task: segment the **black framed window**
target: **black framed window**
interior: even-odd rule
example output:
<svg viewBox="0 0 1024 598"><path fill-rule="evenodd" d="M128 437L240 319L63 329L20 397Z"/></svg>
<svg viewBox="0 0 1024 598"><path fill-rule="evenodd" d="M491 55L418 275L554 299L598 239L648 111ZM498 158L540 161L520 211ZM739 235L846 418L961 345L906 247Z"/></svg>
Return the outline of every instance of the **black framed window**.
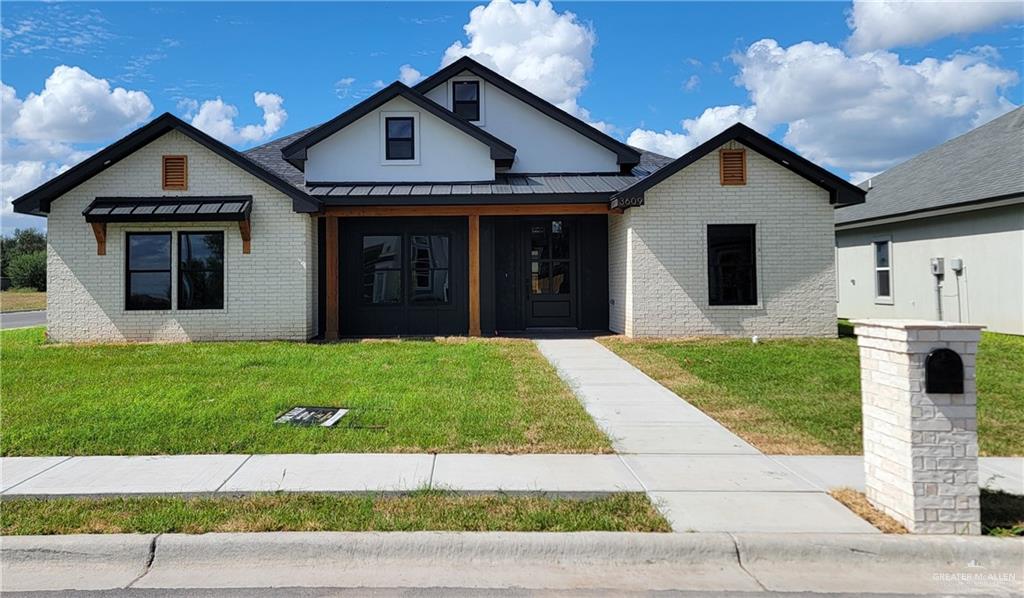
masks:
<svg viewBox="0 0 1024 598"><path fill-rule="evenodd" d="M183 310L206 309L223 309L224 303L224 232L180 232L178 244L179 261L178 270L178 309Z"/></svg>
<svg viewBox="0 0 1024 598"><path fill-rule="evenodd" d="M171 306L171 233L128 233L126 237L126 286L125 309L130 310L169 310Z"/></svg>
<svg viewBox="0 0 1024 598"><path fill-rule="evenodd" d="M412 234L409 238L411 288L410 301L415 304L446 304L450 302L449 254L451 243L448 235L430 235Z"/></svg>
<svg viewBox="0 0 1024 598"><path fill-rule="evenodd" d="M709 305L757 305L757 293L755 231L755 224L738 224L736 225L708 225L707 231L708 245L708 261Z"/></svg>
<svg viewBox="0 0 1024 598"><path fill-rule="evenodd" d="M891 249L890 242L886 240L880 240L873 243L874 247L875 263L875 298L881 300L892 300L891 267Z"/></svg>
<svg viewBox="0 0 1024 598"><path fill-rule="evenodd" d="M453 112L458 116L468 121L480 121L480 106L479 81L456 81L452 83L453 105Z"/></svg>
<svg viewBox="0 0 1024 598"><path fill-rule="evenodd" d="M402 235L363 235L362 240L362 303L379 305L398 304L402 303L402 257L401 253Z"/></svg>
<svg viewBox="0 0 1024 598"><path fill-rule="evenodd" d="M385 119L386 139L386 160L415 160L414 133L414 117L389 117Z"/></svg>

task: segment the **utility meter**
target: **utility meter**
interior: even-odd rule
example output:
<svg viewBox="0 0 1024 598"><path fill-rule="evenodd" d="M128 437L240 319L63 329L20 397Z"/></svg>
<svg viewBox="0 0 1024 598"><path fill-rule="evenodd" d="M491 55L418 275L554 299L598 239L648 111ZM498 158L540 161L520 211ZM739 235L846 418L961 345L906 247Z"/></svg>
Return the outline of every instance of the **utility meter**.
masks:
<svg viewBox="0 0 1024 598"><path fill-rule="evenodd" d="M931 258L931 273L935 276L944 276L944 258L940 257Z"/></svg>

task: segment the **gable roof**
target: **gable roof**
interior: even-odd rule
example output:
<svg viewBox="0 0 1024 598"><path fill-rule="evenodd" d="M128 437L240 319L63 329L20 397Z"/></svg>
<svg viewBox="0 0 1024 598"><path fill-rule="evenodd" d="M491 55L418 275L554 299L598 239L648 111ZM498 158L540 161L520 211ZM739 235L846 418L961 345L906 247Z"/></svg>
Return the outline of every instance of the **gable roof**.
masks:
<svg viewBox="0 0 1024 598"><path fill-rule="evenodd" d="M626 144L619 141L559 108L469 57L464 56L415 85L414 89L425 93L464 71L468 71L546 115L615 153L619 165L632 166L640 162L640 152Z"/></svg>
<svg viewBox="0 0 1024 598"><path fill-rule="evenodd" d="M281 149L284 159L303 170L308 148L312 146L368 114L385 103L397 97L402 97L484 144L490 147L491 158L503 165L510 165L515 155L516 149L509 144L458 117L421 93L400 82L396 81L345 112L303 135Z"/></svg>
<svg viewBox="0 0 1024 598"><path fill-rule="evenodd" d="M646 191L728 142L734 140L776 162L829 192L830 203L840 206L860 203L864 201L866 191L802 157L787 148L741 123L736 123L717 135L628 188L617 193L612 197L611 204L612 209L642 205Z"/></svg>
<svg viewBox="0 0 1024 598"><path fill-rule="evenodd" d="M267 170L237 151L169 113L164 113L149 123L132 132L68 170L13 201L14 212L44 216L49 211L51 202L171 130L177 130L228 161L293 199L293 209L298 212L316 212L319 208L318 202L277 175Z"/></svg>
<svg viewBox="0 0 1024 598"><path fill-rule="evenodd" d="M872 178L865 203L836 211L836 224L841 225L912 213L924 216L932 210L1010 198L1014 196L1024 196L1024 107L1020 107L977 128L927 151Z"/></svg>

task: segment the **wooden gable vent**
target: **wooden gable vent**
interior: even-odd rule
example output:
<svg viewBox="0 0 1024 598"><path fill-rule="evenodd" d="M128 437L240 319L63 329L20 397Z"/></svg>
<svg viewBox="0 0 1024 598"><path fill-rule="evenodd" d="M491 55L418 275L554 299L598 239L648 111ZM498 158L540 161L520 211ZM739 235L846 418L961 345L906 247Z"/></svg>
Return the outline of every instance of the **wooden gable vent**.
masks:
<svg viewBox="0 0 1024 598"><path fill-rule="evenodd" d="M188 189L188 163L187 156L183 155L163 155L162 176L162 188L165 190L176 190L183 191Z"/></svg>
<svg viewBox="0 0 1024 598"><path fill-rule="evenodd" d="M745 185L747 180L745 153L745 149L724 149L720 151L720 179L721 185Z"/></svg>

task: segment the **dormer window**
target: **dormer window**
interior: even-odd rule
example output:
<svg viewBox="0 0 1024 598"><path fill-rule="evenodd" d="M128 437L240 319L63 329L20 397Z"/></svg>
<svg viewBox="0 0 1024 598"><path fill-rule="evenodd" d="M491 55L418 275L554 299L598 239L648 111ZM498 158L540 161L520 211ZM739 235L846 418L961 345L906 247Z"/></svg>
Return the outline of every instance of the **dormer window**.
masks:
<svg viewBox="0 0 1024 598"><path fill-rule="evenodd" d="M479 81L454 81L452 84L452 109L455 114L461 118L468 121L480 121L480 88Z"/></svg>
<svg viewBox="0 0 1024 598"><path fill-rule="evenodd" d="M412 117L389 117L385 119L386 141L386 160L415 160L414 120Z"/></svg>

